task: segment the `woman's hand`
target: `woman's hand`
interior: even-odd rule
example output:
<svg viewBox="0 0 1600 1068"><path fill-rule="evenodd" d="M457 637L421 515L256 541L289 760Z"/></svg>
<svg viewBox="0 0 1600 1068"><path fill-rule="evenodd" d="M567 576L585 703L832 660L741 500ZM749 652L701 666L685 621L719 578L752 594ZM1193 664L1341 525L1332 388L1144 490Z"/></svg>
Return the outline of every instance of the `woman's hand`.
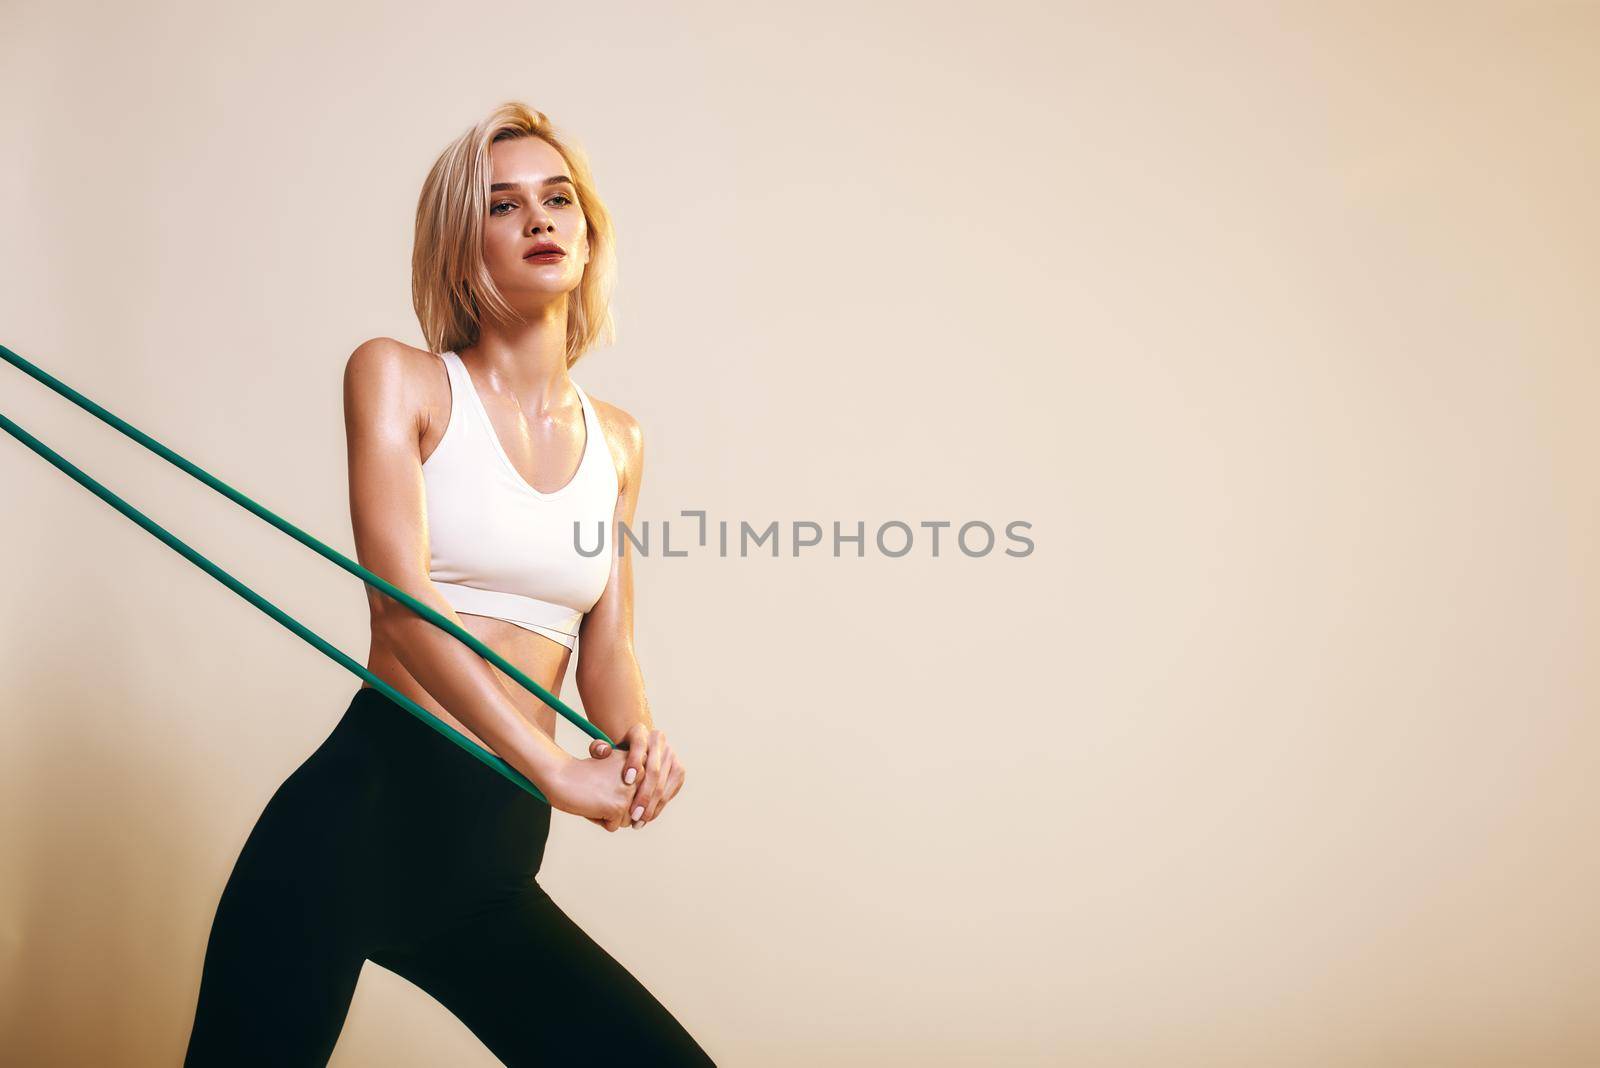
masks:
<svg viewBox="0 0 1600 1068"><path fill-rule="evenodd" d="M685 769L667 740L663 731L651 729L642 722L634 724L620 741L626 747L623 783L638 785L627 807L627 818L636 829L641 828L656 818L664 807L680 790L685 778ZM593 739L590 746L590 753L598 758L617 752L601 740Z"/></svg>
<svg viewBox="0 0 1600 1068"><path fill-rule="evenodd" d="M628 822L634 789L623 781L625 754L605 746L600 754L592 744L593 759L569 758L551 783L545 784L544 791L553 808L585 817L609 831L615 831Z"/></svg>

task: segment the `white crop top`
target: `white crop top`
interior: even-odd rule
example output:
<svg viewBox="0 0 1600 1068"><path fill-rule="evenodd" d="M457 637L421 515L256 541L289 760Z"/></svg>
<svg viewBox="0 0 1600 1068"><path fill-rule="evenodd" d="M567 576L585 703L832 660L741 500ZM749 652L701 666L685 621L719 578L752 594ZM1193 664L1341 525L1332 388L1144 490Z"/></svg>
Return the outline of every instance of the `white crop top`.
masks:
<svg viewBox="0 0 1600 1068"><path fill-rule="evenodd" d="M464 363L454 351L442 353L451 388L451 410L443 437L423 464L430 557L430 578L456 612L502 619L573 648L582 618L600 598L608 580L613 549L610 527L619 490L619 478L597 415L586 393L574 382L585 415L585 446L577 471L566 485L550 493L540 492L524 480L503 448ZM595 555L584 556L575 549L575 524L581 547Z"/></svg>

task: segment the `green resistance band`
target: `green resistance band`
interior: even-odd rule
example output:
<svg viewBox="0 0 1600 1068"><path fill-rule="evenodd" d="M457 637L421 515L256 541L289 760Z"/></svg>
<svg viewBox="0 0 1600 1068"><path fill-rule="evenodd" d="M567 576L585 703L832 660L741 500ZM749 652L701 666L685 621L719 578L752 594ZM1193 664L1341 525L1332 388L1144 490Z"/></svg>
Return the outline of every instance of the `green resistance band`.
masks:
<svg viewBox="0 0 1600 1068"><path fill-rule="evenodd" d="M437 611L242 494L1 344L1 357L134 440L403 605L468 646L590 735L617 747L599 728L514 666L479 639ZM134 522L330 658L369 683L446 738L542 802L549 803L544 794L520 772L491 751L481 747L382 680L365 667L246 586L0 413L0 427Z"/></svg>

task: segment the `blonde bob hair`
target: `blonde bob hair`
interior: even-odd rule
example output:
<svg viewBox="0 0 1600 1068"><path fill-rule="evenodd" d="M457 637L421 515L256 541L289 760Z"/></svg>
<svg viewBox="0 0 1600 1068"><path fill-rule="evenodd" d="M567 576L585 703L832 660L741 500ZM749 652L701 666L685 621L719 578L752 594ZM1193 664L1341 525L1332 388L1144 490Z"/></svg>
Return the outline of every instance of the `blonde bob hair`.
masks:
<svg viewBox="0 0 1600 1068"><path fill-rule="evenodd" d="M581 148L557 132L545 114L516 101L501 104L444 150L426 177L417 206L412 264L413 304L428 346L435 352L454 351L476 342L484 318L510 322L517 316L490 277L482 255L483 227L488 208L491 179L490 145L500 141L529 136L543 139L565 158L587 224L590 258L578 287L567 296L566 362L569 369L596 342L614 340L615 328L609 303L615 278L615 237L611 217L596 189L587 157Z"/></svg>

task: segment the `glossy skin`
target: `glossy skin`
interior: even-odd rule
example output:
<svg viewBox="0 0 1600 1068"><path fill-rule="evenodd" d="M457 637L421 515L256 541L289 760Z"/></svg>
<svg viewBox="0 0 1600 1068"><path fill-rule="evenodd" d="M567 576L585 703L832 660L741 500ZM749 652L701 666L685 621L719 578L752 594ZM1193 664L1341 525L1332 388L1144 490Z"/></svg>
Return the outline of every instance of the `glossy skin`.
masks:
<svg viewBox="0 0 1600 1068"><path fill-rule="evenodd" d="M452 727L501 756L541 788L555 808L583 816L608 830L648 825L683 787L683 763L651 716L633 644L632 555L613 555L605 591L581 624L576 682L590 720L628 749L624 753L593 739L587 758L572 757L554 743L556 712L469 648L371 587L366 587L373 620L368 669ZM563 157L543 140L529 138L492 145L493 183L520 183L518 189L491 192L484 238L484 263L523 322L484 324L477 342L458 351L488 411L494 431L518 472L535 488L554 490L570 481L582 456L586 434L582 409L565 367L565 295L579 284L588 255L584 217L572 184L543 185L544 179L568 173ZM375 338L360 345L347 361L344 379L351 512L358 559L364 566L459 624L557 697L572 651L552 639L504 621L455 612L430 581L422 463L439 444L449 420L452 397L441 357L388 338ZM633 522L642 474L643 446L640 426L627 412L591 396L620 482L613 522ZM554 264L526 262L522 255L539 240L554 240L567 254Z"/></svg>

